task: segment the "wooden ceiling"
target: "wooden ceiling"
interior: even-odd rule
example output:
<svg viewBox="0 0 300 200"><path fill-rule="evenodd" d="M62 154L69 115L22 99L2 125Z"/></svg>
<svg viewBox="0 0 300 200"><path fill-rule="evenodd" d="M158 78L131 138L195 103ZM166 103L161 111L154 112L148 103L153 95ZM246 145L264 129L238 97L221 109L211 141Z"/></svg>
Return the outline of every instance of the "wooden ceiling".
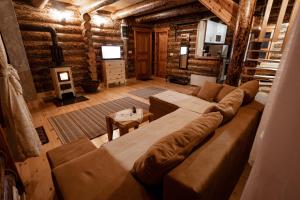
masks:
<svg viewBox="0 0 300 200"><path fill-rule="evenodd" d="M109 11L110 12L114 12L118 10L120 10L135 4L144 1L142 0L120 0L114 3L103 7L101 10ZM56 1L71 4L79 7L82 8L90 6L100 1L98 0L54 0Z"/></svg>
<svg viewBox="0 0 300 200"><path fill-rule="evenodd" d="M49 0L53 2L62 2L77 6L82 13L89 12L97 12L103 14L110 14L113 19L121 19L129 17L135 17L137 23L151 23L155 21L187 16L190 15L203 15L211 11L232 29L234 28L238 11L239 0L165 0ZM262 14L266 6L267 0L257 0L256 7L256 14ZM278 4L279 8L282 0L274 0L274 4ZM292 8L294 0L289 0ZM47 0L30 0L33 1L49 1ZM277 10L271 11L276 14Z"/></svg>

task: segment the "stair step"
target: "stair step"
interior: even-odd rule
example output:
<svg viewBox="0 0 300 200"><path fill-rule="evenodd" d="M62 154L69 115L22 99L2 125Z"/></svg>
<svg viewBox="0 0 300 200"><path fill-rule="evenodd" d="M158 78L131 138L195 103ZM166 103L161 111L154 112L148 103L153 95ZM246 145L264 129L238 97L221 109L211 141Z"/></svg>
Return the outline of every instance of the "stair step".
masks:
<svg viewBox="0 0 300 200"><path fill-rule="evenodd" d="M251 61L264 62L276 63L280 63L280 60L278 59L259 59L247 58L247 61Z"/></svg>
<svg viewBox="0 0 300 200"><path fill-rule="evenodd" d="M251 50L250 48L249 52L260 52L273 53L282 53L282 51L278 50L262 50L264 49L258 50Z"/></svg>

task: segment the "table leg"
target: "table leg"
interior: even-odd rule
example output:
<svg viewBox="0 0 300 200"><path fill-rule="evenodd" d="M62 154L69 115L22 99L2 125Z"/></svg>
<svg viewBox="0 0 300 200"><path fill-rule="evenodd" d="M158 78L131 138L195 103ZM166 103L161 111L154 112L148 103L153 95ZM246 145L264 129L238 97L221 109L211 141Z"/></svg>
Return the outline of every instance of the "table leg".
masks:
<svg viewBox="0 0 300 200"><path fill-rule="evenodd" d="M129 129L124 127L125 128L119 128L120 134L120 136L127 134L129 131Z"/></svg>
<svg viewBox="0 0 300 200"><path fill-rule="evenodd" d="M107 131L108 137L108 141L111 141L113 138L113 126L111 118L108 116L106 116L106 121Z"/></svg>

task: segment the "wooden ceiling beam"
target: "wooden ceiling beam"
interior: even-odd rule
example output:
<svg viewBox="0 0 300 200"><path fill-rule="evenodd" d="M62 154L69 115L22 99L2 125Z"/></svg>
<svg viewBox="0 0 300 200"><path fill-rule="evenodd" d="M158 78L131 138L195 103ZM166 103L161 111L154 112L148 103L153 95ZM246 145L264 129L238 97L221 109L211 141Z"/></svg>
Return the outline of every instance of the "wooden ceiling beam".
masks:
<svg viewBox="0 0 300 200"><path fill-rule="evenodd" d="M237 19L237 17L239 6L238 4L231 0L199 0L199 1L218 17L232 30L234 30Z"/></svg>
<svg viewBox="0 0 300 200"><path fill-rule="evenodd" d="M147 0L133 5L118 11L117 11L111 15L113 16L111 16L113 20L121 19L134 15L140 14L144 12L152 10L158 8L162 6L164 6L169 2L166 0Z"/></svg>
<svg viewBox="0 0 300 200"><path fill-rule="evenodd" d="M50 0L31 0L31 4L35 7L41 9L43 9L49 1Z"/></svg>
<svg viewBox="0 0 300 200"><path fill-rule="evenodd" d="M100 0L95 3L91 5L84 7L79 11L82 13L90 13L96 11L102 7L112 4L120 0Z"/></svg>
<svg viewBox="0 0 300 200"><path fill-rule="evenodd" d="M199 7L199 5L197 5L193 4L189 5L182 7L169 10L155 13L139 17L134 20L138 23L142 23L160 20L171 18L178 16L186 15L190 14L199 13L207 11L207 8L203 6L201 7Z"/></svg>

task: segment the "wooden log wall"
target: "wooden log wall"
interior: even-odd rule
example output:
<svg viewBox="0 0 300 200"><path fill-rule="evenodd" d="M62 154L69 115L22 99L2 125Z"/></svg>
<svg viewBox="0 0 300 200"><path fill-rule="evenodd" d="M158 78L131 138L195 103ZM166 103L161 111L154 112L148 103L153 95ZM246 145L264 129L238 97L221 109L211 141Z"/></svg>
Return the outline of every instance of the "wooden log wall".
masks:
<svg viewBox="0 0 300 200"><path fill-rule="evenodd" d="M167 70L168 74L175 75L184 76L188 76L191 74L196 74L208 76L212 76L217 77L219 73L220 60L212 57L195 58L195 53L196 44L197 28L198 23L192 23L185 25L179 25L171 26L169 31L168 40L168 59ZM179 66L181 40L180 38L181 34L186 34L190 34L190 43L189 50L188 65L187 69L180 69Z"/></svg>
<svg viewBox="0 0 300 200"><path fill-rule="evenodd" d="M121 37L121 33L120 29L121 21L119 20L114 21L107 15L102 15L96 14L92 15L92 22L91 20L92 28L91 27L93 45L96 55L96 61L97 67L99 74L99 78L103 80L101 61L101 46L104 45L116 45L121 46L121 53L122 59L124 58L124 54L123 49L124 43ZM98 19L99 20L100 20L104 22L105 23L99 23Z"/></svg>
<svg viewBox="0 0 300 200"><path fill-rule="evenodd" d="M58 38L58 44L62 47L65 61L64 65L72 67L72 70L75 86L79 86L82 81L88 79L87 49L83 40L82 34L80 14L77 8L68 6L60 8L62 10L74 13L73 14L72 18L65 21L56 19L51 16L52 4L48 3L44 9L40 10L31 6L27 3L20 1L15 1L14 4L15 10L19 24L28 24L44 26L50 26L56 29ZM53 64L51 54L50 45L52 45L51 38L49 33L26 31L22 31L23 40L29 63L37 92L43 92L53 90L52 81L50 73L50 68Z"/></svg>

